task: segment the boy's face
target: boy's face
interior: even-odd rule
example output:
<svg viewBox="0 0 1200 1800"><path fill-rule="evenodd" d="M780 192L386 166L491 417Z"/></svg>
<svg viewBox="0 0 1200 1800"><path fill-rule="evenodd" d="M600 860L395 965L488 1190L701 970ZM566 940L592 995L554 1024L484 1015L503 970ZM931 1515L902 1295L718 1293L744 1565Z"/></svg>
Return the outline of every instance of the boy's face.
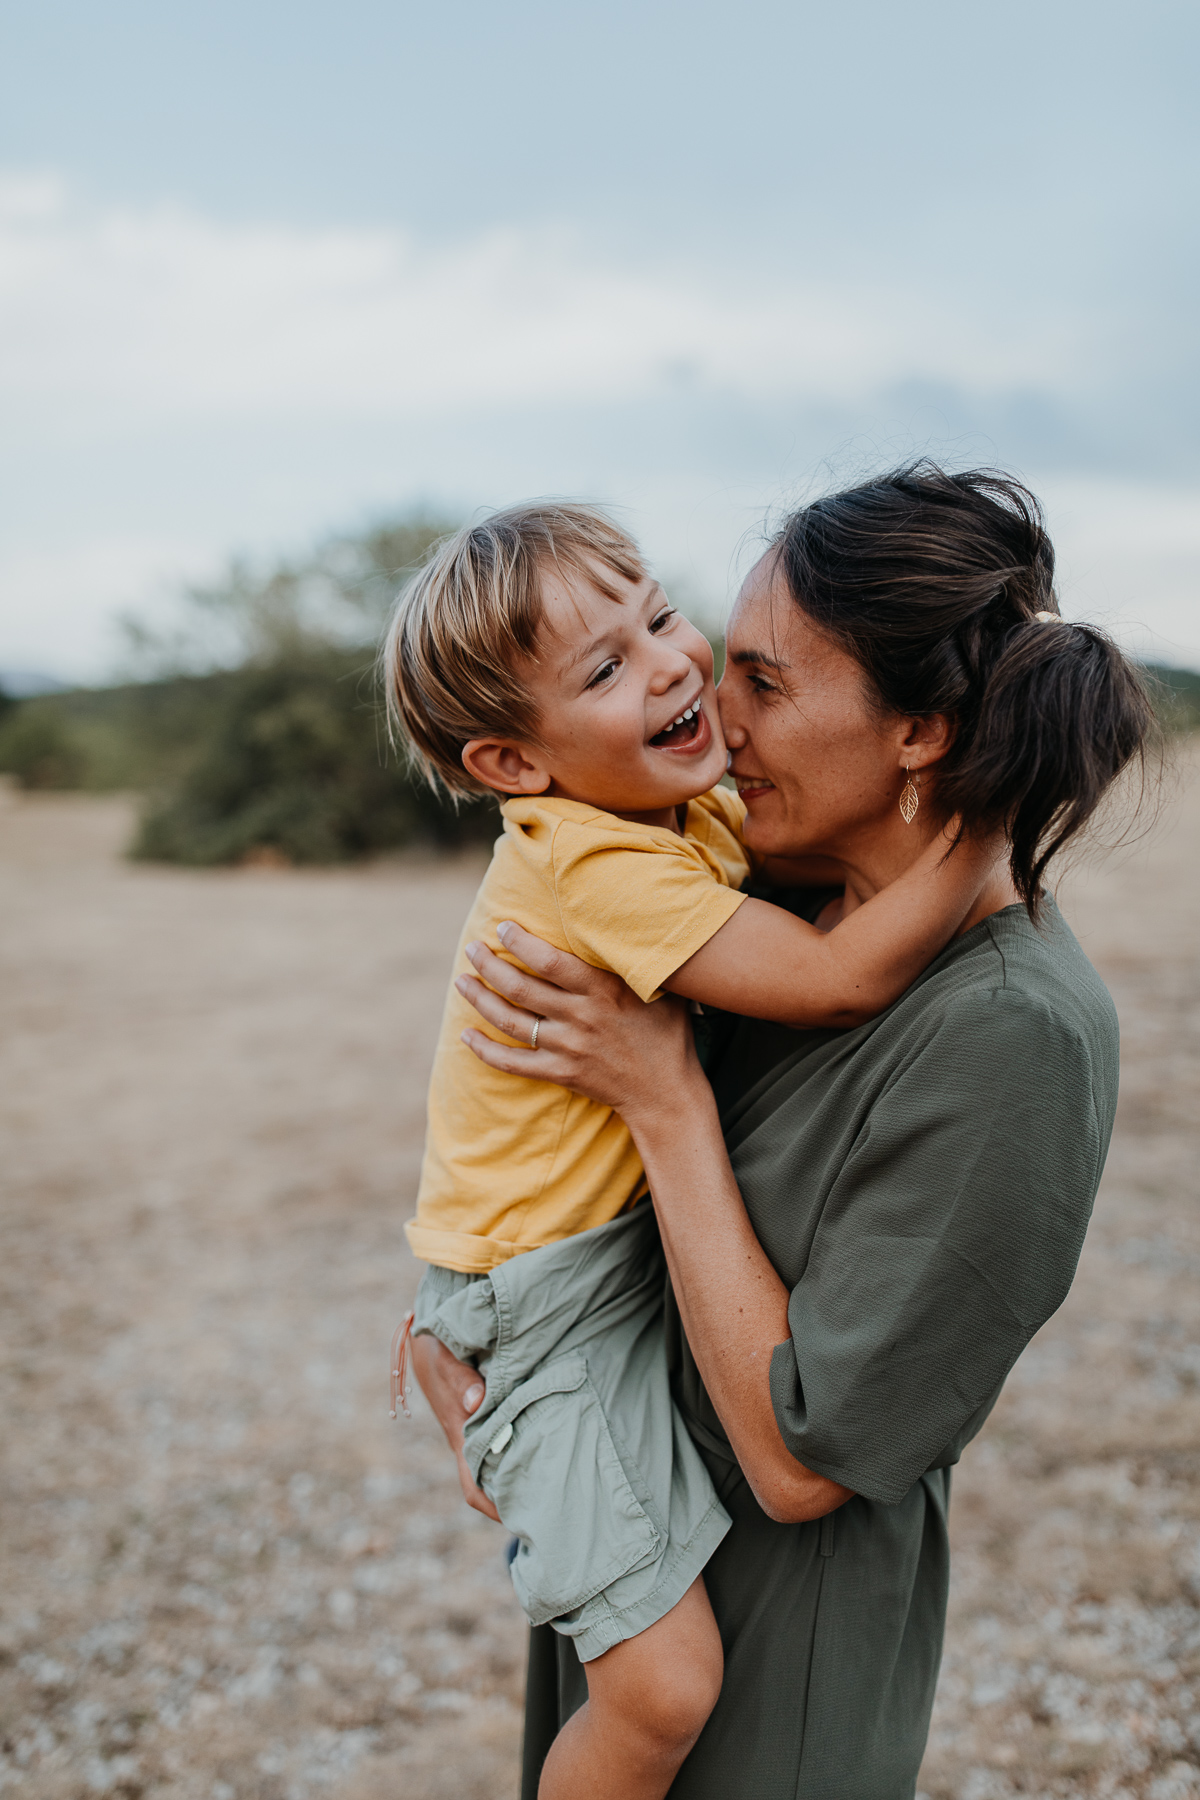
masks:
<svg viewBox="0 0 1200 1800"><path fill-rule="evenodd" d="M482 740L488 784L509 793L548 793L577 800L626 817L666 815L678 804L710 790L726 771L726 757L713 680L713 652L706 638L671 607L659 584L648 577L635 584L605 569L603 581L619 598L611 598L587 580L556 571L546 576L544 618L537 661L524 672L539 715L539 743L501 745L498 740ZM467 762L475 745L463 752ZM468 765L483 773L477 760Z"/></svg>

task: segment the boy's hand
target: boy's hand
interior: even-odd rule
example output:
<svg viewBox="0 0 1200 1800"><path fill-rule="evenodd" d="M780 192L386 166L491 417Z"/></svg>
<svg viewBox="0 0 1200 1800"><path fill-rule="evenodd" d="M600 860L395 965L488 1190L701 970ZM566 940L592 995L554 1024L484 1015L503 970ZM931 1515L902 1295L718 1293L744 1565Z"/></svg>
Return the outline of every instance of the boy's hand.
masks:
<svg viewBox="0 0 1200 1800"><path fill-rule="evenodd" d="M419 1386L441 1426L456 1458L461 1486L467 1505L500 1523L499 1515L494 1506L473 1479L463 1453L462 1440L464 1422L484 1400L485 1386L477 1369L459 1361L435 1336L425 1334L412 1340L411 1351L413 1367Z"/></svg>

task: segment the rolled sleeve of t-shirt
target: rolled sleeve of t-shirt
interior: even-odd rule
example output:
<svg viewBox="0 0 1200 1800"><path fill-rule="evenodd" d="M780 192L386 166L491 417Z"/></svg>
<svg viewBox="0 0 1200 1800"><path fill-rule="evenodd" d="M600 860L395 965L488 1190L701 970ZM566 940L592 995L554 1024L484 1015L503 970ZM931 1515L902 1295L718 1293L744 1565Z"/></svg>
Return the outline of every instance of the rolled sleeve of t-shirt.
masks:
<svg viewBox="0 0 1200 1800"><path fill-rule="evenodd" d="M775 1415L786 1446L802 1464L874 1499L895 1504L927 1469L956 1458L946 1452L991 1402L1028 1340L1061 1303L1075 1273L1104 1147L1085 1046L1038 999L999 990L950 1008L922 1051L874 1104L828 1196L803 1276L789 1298L791 1337L775 1349L769 1378Z"/></svg>
<svg viewBox="0 0 1200 1800"><path fill-rule="evenodd" d="M734 915L746 896L719 879L696 846L683 838L667 843L658 838L643 845L573 829L566 823L556 831L554 850L555 890L565 935L572 951L586 961L619 974L644 1002L658 997L664 983Z"/></svg>

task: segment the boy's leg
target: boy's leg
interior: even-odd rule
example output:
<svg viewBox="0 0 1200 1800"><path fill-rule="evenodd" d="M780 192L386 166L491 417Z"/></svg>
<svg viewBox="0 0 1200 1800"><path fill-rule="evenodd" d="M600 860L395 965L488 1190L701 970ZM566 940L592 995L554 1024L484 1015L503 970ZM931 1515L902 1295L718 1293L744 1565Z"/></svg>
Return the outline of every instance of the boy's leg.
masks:
<svg viewBox="0 0 1200 1800"><path fill-rule="evenodd" d="M586 1664L589 1700L563 1727L547 1756L538 1790L538 1800L662 1800L717 1701L723 1674L722 1646L702 1578L698 1578L669 1613L635 1637L627 1640Z"/></svg>

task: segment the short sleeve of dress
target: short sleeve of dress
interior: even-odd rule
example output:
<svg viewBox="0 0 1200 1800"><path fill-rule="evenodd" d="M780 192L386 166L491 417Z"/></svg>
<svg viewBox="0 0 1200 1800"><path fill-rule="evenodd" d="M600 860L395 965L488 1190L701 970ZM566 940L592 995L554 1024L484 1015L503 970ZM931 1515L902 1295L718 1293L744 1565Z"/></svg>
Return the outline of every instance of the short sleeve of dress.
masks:
<svg viewBox="0 0 1200 1800"><path fill-rule="evenodd" d="M788 1448L802 1464L880 1502L898 1502L923 1472L955 1457L946 1453L988 1406L1030 1337L1062 1302L1073 1278L1107 1145L1108 1127L1096 1104L1097 1083L1085 1041L1040 999L1009 988L958 996L919 1050L872 1105L831 1186L802 1276L789 1299L791 1338L773 1352L771 1388L776 1418Z"/></svg>
<svg viewBox="0 0 1200 1800"><path fill-rule="evenodd" d="M730 885L732 863L728 854L719 858L711 847L664 831L642 839L579 828L565 820L555 831L553 863L555 894L568 947L586 961L618 973L644 1001L656 998L664 982L726 923L746 897Z"/></svg>

